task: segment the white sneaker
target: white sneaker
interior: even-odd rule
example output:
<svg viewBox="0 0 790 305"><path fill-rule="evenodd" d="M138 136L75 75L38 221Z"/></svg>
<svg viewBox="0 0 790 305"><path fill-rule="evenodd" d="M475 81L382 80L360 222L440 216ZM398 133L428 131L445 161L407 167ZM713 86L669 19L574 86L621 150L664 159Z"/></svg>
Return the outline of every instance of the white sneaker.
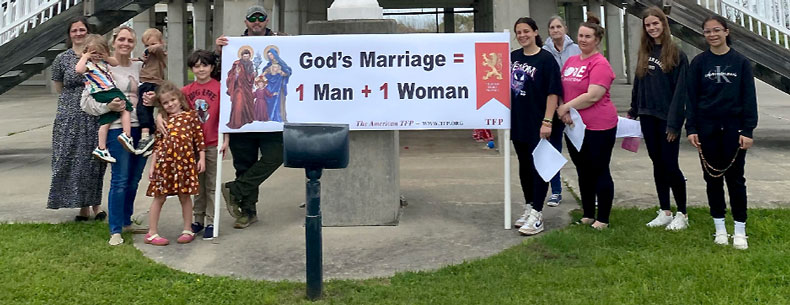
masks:
<svg viewBox="0 0 790 305"><path fill-rule="evenodd" d="M680 212L677 212L674 218L666 228L666 230L681 230L685 229L689 226L688 221L688 216Z"/></svg>
<svg viewBox="0 0 790 305"><path fill-rule="evenodd" d="M124 133L122 132L117 138L118 142L121 143L123 148L127 151L133 154L136 154L136 150L133 143L133 139L128 136Z"/></svg>
<svg viewBox="0 0 790 305"><path fill-rule="evenodd" d="M721 233L718 233L714 234L715 237L713 242L719 245L728 245L729 243L729 235L725 232ZM745 243L745 238L744 241Z"/></svg>
<svg viewBox="0 0 790 305"><path fill-rule="evenodd" d="M544 228L543 224L542 213L535 210L531 210L528 217L526 222L519 230L520 233L524 235L534 235L542 232Z"/></svg>
<svg viewBox="0 0 790 305"><path fill-rule="evenodd" d="M669 224L673 221L673 216L669 215L666 215L663 210L658 210L657 214L659 214L653 220L646 224L649 227L656 227L665 226Z"/></svg>
<svg viewBox="0 0 790 305"><path fill-rule="evenodd" d="M515 227L518 228L522 227L526 222L530 212L532 209L532 205L533 204L530 203L526 204L525 209L522 215L518 218L514 224Z"/></svg>
<svg viewBox="0 0 790 305"><path fill-rule="evenodd" d="M112 234L110 239L108 243L112 246L116 246L122 244L124 241L120 233L114 233L116 234Z"/></svg>
<svg viewBox="0 0 790 305"><path fill-rule="evenodd" d="M736 249L742 250L746 250L748 248L748 244L747 240L748 236L744 235L739 235L735 234L737 235L733 235L733 247Z"/></svg>
<svg viewBox="0 0 790 305"><path fill-rule="evenodd" d="M110 155L109 151L106 149L101 149L97 147L93 150L92 155L96 158L103 161L110 163L115 163L116 159Z"/></svg>

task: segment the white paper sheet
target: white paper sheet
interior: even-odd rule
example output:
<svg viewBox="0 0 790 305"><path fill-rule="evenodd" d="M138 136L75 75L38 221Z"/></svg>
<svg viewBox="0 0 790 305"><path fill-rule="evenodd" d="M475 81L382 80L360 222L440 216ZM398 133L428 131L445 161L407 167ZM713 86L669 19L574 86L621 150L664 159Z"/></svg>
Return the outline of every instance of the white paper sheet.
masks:
<svg viewBox="0 0 790 305"><path fill-rule="evenodd" d="M617 138L630 137L642 137L641 126L639 121L622 117L618 117L618 121L616 135Z"/></svg>
<svg viewBox="0 0 790 305"><path fill-rule="evenodd" d="M566 125L564 132L568 137L578 152L580 151L582 146L586 126L577 110L573 108L570 108L569 111L571 118L573 121L573 125Z"/></svg>
<svg viewBox="0 0 790 305"><path fill-rule="evenodd" d="M538 173L545 182L549 182L567 162L567 160L551 143L542 138L532 153L534 165Z"/></svg>

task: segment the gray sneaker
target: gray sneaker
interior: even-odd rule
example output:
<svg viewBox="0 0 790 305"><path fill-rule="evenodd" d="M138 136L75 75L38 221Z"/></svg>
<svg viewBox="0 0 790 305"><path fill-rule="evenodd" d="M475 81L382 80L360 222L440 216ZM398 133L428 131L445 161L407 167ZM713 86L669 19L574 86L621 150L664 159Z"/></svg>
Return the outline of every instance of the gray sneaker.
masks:
<svg viewBox="0 0 790 305"><path fill-rule="evenodd" d="M234 224L234 228L241 229L243 229L254 223L258 221L258 219L256 215L248 216L249 215L244 215L238 218L237 218Z"/></svg>
<svg viewBox="0 0 790 305"><path fill-rule="evenodd" d="M149 137L142 138L139 142L137 147L134 154L141 155L150 150L152 150L154 142L155 142L155 137L152 135L147 136Z"/></svg>
<svg viewBox="0 0 790 305"><path fill-rule="evenodd" d="M238 219L243 216L240 206L239 201L231 193L229 185L232 182L227 182L222 185L221 190L224 199L226 203L226 206L231 216Z"/></svg>

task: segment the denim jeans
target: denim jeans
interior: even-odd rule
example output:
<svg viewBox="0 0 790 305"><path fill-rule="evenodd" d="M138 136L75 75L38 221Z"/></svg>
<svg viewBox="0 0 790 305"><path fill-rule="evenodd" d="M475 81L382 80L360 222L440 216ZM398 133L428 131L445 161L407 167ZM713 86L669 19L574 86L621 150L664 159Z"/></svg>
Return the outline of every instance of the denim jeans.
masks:
<svg viewBox="0 0 790 305"><path fill-rule="evenodd" d="M111 179L108 199L109 225L111 234L121 233L123 227L131 224L131 216L134 210L134 203L140 179L146 163L146 158L127 152L121 145L117 138L122 132L121 128L109 130L106 146L110 153L117 161L111 164ZM131 128L131 134L136 147L141 135L140 128Z"/></svg>
<svg viewBox="0 0 790 305"><path fill-rule="evenodd" d="M556 120L553 123L552 132L549 141L561 154L563 145L562 142L563 136L563 132L565 124L560 121ZM556 175L550 180L551 192L553 194L561 194L562 190L562 187L560 174L559 170Z"/></svg>

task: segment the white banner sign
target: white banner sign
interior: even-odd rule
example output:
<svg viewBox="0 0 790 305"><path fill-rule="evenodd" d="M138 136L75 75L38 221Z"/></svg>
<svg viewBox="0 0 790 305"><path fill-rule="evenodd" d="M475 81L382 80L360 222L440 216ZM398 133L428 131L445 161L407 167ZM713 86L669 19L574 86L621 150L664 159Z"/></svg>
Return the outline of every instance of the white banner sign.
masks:
<svg viewBox="0 0 790 305"><path fill-rule="evenodd" d="M283 122L312 123L346 123L353 130L468 129L510 129L509 33L325 35L291 36L229 37L229 43L222 51L220 132L282 131Z"/></svg>

